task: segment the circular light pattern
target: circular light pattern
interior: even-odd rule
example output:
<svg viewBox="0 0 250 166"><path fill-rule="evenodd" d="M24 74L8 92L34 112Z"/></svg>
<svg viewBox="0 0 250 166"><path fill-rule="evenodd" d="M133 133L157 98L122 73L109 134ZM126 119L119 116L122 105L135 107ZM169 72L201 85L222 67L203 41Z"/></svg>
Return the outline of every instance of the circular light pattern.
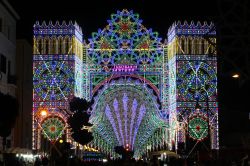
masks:
<svg viewBox="0 0 250 166"><path fill-rule="evenodd" d="M197 140L201 140L205 138L206 136L207 138L208 132L208 123L204 118L200 117L194 117L190 120L189 120L188 124L189 136L194 139Z"/></svg>
<svg viewBox="0 0 250 166"><path fill-rule="evenodd" d="M90 59L93 63L100 64L106 66L117 64L151 64L157 62L161 62L163 55L163 51L161 42L161 38L158 38L158 33L152 31L152 29L147 29L143 26L138 14L135 14L131 11L123 10L111 15L111 20L108 20L108 25L102 30L98 30L98 32L93 34L89 44L88 53Z"/></svg>
<svg viewBox="0 0 250 166"><path fill-rule="evenodd" d="M63 120L58 117L49 117L43 121L41 125L43 132L43 133L49 140L53 141L54 140L58 140L56 139L60 138L63 133L65 126L65 122L64 124Z"/></svg>
<svg viewBox="0 0 250 166"><path fill-rule="evenodd" d="M179 73L177 77L177 87L179 90L179 95L178 93L179 98L185 101L193 101L198 98L201 102L201 100L206 100L206 97L209 97L215 94L217 81L216 72L212 67L212 66L206 63L198 61L192 61L190 62L181 62L177 65L179 65L178 71L179 69Z"/></svg>
<svg viewBox="0 0 250 166"><path fill-rule="evenodd" d="M73 88L74 78L73 72L66 62L50 61L45 61L40 64L41 65L36 65L38 66L34 72L33 81L34 89L36 92L37 96L34 97L40 97L40 100L46 100L53 101L58 100L67 99L71 92Z"/></svg>

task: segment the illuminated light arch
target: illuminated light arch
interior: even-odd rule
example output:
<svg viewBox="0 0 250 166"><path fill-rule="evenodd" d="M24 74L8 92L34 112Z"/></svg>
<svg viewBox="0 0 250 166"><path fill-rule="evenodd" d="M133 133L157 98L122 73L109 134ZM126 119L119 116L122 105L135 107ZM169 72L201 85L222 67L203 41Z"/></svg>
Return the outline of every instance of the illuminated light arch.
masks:
<svg viewBox="0 0 250 166"><path fill-rule="evenodd" d="M97 132L101 135L103 139L110 140L108 141L113 147L120 145L124 146L129 143L130 148L139 147L144 145L148 140L151 134L157 129L164 126L164 121L160 118L159 109L159 105L157 102L157 96L153 95L153 90L148 88L138 80L133 80L130 78L126 79L120 78L117 80L113 80L106 84L102 88L98 90L98 94L95 98L95 102L91 113L90 122L94 124L93 132ZM140 135L138 136L137 134L140 130ZM146 132L142 132L143 129ZM109 130L112 128L114 130ZM140 96L144 96L143 98Z"/></svg>
<svg viewBox="0 0 250 166"><path fill-rule="evenodd" d="M68 142L70 138L69 134L70 134L68 127L67 120L67 119L70 113L65 110L61 109L50 108L40 107L34 116L37 122L37 138L39 143L41 138L39 134L39 133L44 135L47 139L53 142L57 140L63 134L65 134L65 138ZM56 121L60 123L61 123L61 127L63 123L63 131L61 131L60 135L57 136L57 138L50 137L49 132L48 134L49 128L46 129L46 131L44 130L46 126L52 125L52 127L56 119L53 118L56 118L60 121ZM40 114L41 109L42 110L46 110L47 113L43 115ZM45 121L51 118L52 118L52 120L46 122L45 126L43 126ZM56 136L55 134L54 136Z"/></svg>
<svg viewBox="0 0 250 166"><path fill-rule="evenodd" d="M68 117L71 113L65 110L57 108L58 109L52 108L46 108L45 107L41 108L42 109L46 109L47 113L45 116L42 116L38 114L40 113L38 112L37 111L38 115L36 115L37 118L39 123L43 123L41 122L48 117L53 116L55 116L61 118L66 124L67 120ZM38 111L39 110L41 109L39 107Z"/></svg>
<svg viewBox="0 0 250 166"><path fill-rule="evenodd" d="M146 79L142 76L133 74L128 74L130 75L113 75L107 78L101 82L96 86L95 87L93 90L93 94L95 94L101 86L106 84L107 83L108 83L113 79L121 77L127 77L136 78L140 80L141 81L145 81L145 84L149 85L155 92L156 93L158 97L160 97L159 90L156 86L152 84L152 82Z"/></svg>
<svg viewBox="0 0 250 166"><path fill-rule="evenodd" d="M112 117L122 117L115 113L114 105L117 105L117 101L121 101L124 97L112 98L112 101L102 99L100 93L105 93L104 90L107 86L115 86L114 83L119 84L119 81L126 82L124 77L136 86L143 88L139 90L132 86L128 85L124 87L115 88L114 96L118 94L125 88L134 88L134 93L124 90L123 96L130 96L129 101L135 98L136 93L141 94L140 99L133 100L136 103L142 99L146 101L150 95L154 99L147 102L147 106L140 105L141 112L144 112L144 106L147 110L149 104L156 105L149 111L148 110L145 116L141 114L139 119L143 124L137 126L138 137L134 133L133 139L129 141L125 139L126 135L121 136L125 129L120 131L119 123L113 124L116 118L107 118L99 123L96 122L102 118L92 111L91 120L94 124L100 124L94 131L95 138L94 141L95 146L105 150L109 146L112 150L115 145L120 145L131 144L129 149L134 149L139 157L145 152L140 148L145 146L155 138L165 137L160 134L156 137L150 137L158 128L166 125L168 117L167 106L167 67L163 65L164 57L164 46L161 42L161 38L158 37L158 33L153 31L143 26L138 14L134 14L133 11L123 10L116 13L112 14L107 26L103 30L99 29L98 32L92 34L92 38L90 39L86 49L86 72L84 75L86 78L86 88L89 88L88 97L96 96L95 98L102 106L93 105L93 110L99 107L105 109L101 112L108 114ZM124 106L130 102L124 102L118 106ZM151 91L148 93L141 93L144 91ZM151 112L155 115L147 115ZM132 117L137 115L130 113ZM149 129L145 133L143 129ZM112 112L116 116L111 116ZM119 129L114 129L117 125ZM159 142L160 145L164 144ZM107 101L109 102L107 107ZM130 105L130 111L132 109ZM131 127L129 126L126 130Z"/></svg>

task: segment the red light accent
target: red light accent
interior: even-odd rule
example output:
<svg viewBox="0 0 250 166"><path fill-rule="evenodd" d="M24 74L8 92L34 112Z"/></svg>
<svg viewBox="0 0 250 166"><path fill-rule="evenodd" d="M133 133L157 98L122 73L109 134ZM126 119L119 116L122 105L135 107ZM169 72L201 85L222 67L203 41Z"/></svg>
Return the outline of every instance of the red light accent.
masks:
<svg viewBox="0 0 250 166"><path fill-rule="evenodd" d="M55 126L51 126L50 129L51 132L55 132L56 129Z"/></svg>
<svg viewBox="0 0 250 166"><path fill-rule="evenodd" d="M122 25L121 23L121 29L122 31L126 31L130 28L129 27L127 23L123 23Z"/></svg>

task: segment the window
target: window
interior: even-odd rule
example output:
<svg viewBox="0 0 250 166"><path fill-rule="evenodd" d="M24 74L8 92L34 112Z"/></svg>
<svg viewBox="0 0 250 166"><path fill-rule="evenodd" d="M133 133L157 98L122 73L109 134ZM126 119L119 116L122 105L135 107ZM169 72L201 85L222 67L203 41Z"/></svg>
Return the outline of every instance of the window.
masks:
<svg viewBox="0 0 250 166"><path fill-rule="evenodd" d="M0 54L1 58L0 59L0 71L6 74L6 57L4 55Z"/></svg>

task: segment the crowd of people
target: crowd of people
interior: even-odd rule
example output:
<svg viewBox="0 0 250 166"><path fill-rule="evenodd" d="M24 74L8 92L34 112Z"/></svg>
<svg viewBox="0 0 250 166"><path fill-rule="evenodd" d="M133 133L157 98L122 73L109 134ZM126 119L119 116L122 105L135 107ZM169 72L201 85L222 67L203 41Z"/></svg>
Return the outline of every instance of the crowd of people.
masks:
<svg viewBox="0 0 250 166"><path fill-rule="evenodd" d="M130 159L126 159L126 160L118 158L118 159L107 160L104 162L105 161L101 159L95 160L86 160L83 158L79 158L75 156L58 158L56 159L52 159L46 156L36 157L33 162L28 161L23 159L22 157L20 158L14 156L8 156L5 161L6 162L0 161L0 166L250 166L250 161L248 155L244 156L240 160L236 160L232 158L227 158L216 160L198 161L194 159L190 158L189 159L177 158L172 158L169 160L164 160L166 161L161 160L156 157L154 157L151 159L145 159L135 160L134 158Z"/></svg>

